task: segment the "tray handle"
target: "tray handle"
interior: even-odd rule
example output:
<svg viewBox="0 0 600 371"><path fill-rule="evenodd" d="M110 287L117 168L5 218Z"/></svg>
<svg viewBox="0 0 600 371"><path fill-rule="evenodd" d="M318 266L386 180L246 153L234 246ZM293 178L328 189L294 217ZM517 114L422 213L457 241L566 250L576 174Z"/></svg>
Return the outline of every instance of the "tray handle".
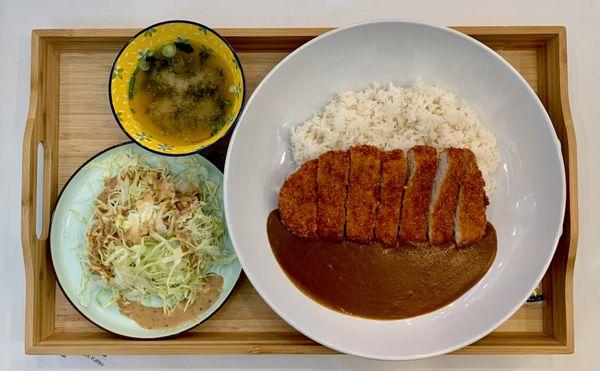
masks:
<svg viewBox="0 0 600 371"><path fill-rule="evenodd" d="M47 239L48 231L48 220L42 217L42 221L41 232L38 237L37 229L38 211L38 202L44 203L48 196L47 192L42 191L41 199L38 199L38 149L41 143L44 153L43 163L47 163L46 158L47 149L45 145L44 130L41 115L38 114L38 96L37 91L32 88L31 90L29 114L26 125L23 143L22 172L22 240L23 256L26 269L36 267L36 257L35 249L38 244ZM47 166L43 166L41 170L46 177L48 176ZM42 184L46 184L49 179L43 179Z"/></svg>
<svg viewBox="0 0 600 371"><path fill-rule="evenodd" d="M32 86L30 100L30 107L23 142L22 206L21 237L25 271L26 293L26 303L25 352L30 354L36 345L43 339L49 336L54 331L54 291L48 287L54 286L53 272L47 270L49 255L47 248L51 210L52 194L53 190L56 185L52 183L53 171L53 147L47 139L46 118L46 113L40 101L39 91ZM43 150L42 165L39 170L38 149L41 144ZM38 212L41 212L41 229L38 236L37 229ZM42 192L38 196L38 184L42 185ZM38 180L41 174L43 179ZM43 175L38 172L43 170ZM38 208L40 202L42 207Z"/></svg>
<svg viewBox="0 0 600 371"><path fill-rule="evenodd" d="M57 132L58 127L54 121L57 116L57 107L49 104L56 103L51 96L42 96L53 89L41 89L46 85L59 87L54 81L48 81L47 74L57 66L57 53L33 31L32 35L32 46L30 99L29 110L23 140L22 165L22 197L21 233L23 254L27 278L32 278L38 263L37 258L46 254L39 250L45 249L48 235L52 205L52 196L56 189L56 182L52 181L56 171L54 155L58 137ZM37 234L38 206L40 202L43 206L41 210L41 232ZM38 152L40 143L43 149L42 166L38 165ZM42 191L38 199L38 184L43 186ZM42 179L38 179L39 175L39 169L43 172Z"/></svg>
<svg viewBox="0 0 600 371"><path fill-rule="evenodd" d="M60 66L59 53L49 41L41 36L40 31L32 31L30 103L23 141L22 163L21 234L26 283L25 340L25 351L30 354L39 342L53 334L54 330L54 300L55 278L52 270L47 269L50 261L50 255L47 242L48 238L52 208L57 189L57 178L58 162L55 157L58 152L58 117L59 103L58 99L59 87L58 75ZM41 144L44 156L39 159L42 163L38 164L38 149ZM38 236L36 229L37 219L41 220L41 230ZM37 172L40 164L43 176Z"/></svg>

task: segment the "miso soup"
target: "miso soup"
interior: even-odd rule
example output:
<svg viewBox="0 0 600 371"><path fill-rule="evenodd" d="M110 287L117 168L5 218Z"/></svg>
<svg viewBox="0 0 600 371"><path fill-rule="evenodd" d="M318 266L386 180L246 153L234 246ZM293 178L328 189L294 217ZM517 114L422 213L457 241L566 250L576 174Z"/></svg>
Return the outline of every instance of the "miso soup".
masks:
<svg viewBox="0 0 600 371"><path fill-rule="evenodd" d="M231 88L234 80L223 59L210 48L202 44L179 39L178 41L166 44L149 51L139 59L138 67L130 82L129 96L131 109L135 117L150 135L170 143L187 145L197 143L215 134L225 123L225 119L229 116L235 92Z"/></svg>

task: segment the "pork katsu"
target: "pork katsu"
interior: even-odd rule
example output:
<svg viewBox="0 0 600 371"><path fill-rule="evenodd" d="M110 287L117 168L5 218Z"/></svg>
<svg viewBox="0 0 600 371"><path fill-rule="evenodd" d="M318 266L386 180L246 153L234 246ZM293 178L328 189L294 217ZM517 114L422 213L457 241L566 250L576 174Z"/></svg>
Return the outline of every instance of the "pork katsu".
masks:
<svg viewBox="0 0 600 371"><path fill-rule="evenodd" d="M349 151L350 160L348 190L346 205L346 237L351 240L364 243L368 242L372 239L373 235L375 219L375 213L379 197L379 189L381 162L381 151L375 147L364 145L351 148Z"/></svg>
<svg viewBox="0 0 600 371"><path fill-rule="evenodd" d="M423 243L427 242L428 221L428 212L431 199L431 195L437 164L437 152L435 148L428 146L415 146L408 151L408 180L403 200L399 232L400 237L412 243Z"/></svg>
<svg viewBox="0 0 600 371"><path fill-rule="evenodd" d="M302 165L299 170L287 177L279 193L279 212L281 220L293 233L301 237L308 238L317 238L317 160L312 160Z"/></svg>
<svg viewBox="0 0 600 371"><path fill-rule="evenodd" d="M388 246L396 244L400 219L400 213L407 172L407 159L402 150L394 150L387 152L383 152L381 156L381 170L379 200L377 208L375 223L375 238L379 241Z"/></svg>
<svg viewBox="0 0 600 371"><path fill-rule="evenodd" d="M439 152L432 146L414 146L405 153L399 150L385 152L371 146L361 145L346 151L330 151L313 160L306 163L296 172L288 177L280 190L279 211L282 224L295 235L303 238L333 241L351 240L360 243L368 243L374 239L389 247L405 242L415 245L427 245L438 246L453 243L460 247L471 245L481 240L486 233L486 210L488 202L484 187L485 183L473 152L467 149L447 148Z"/></svg>
<svg viewBox="0 0 600 371"><path fill-rule="evenodd" d="M344 238L346 219L346 198L348 181L349 165L349 157L348 152L336 151L330 151L320 156L318 160L318 169L316 175L317 189L318 189L316 202L317 212L317 231L318 237L330 240L340 240Z"/></svg>
<svg viewBox="0 0 600 371"><path fill-rule="evenodd" d="M485 233L487 221L485 213L489 201L484 190L485 184L481 172L478 168L474 154L468 150L464 150L465 172L465 177L460 183L460 189L458 197L455 220L455 240L458 246L467 246L482 239Z"/></svg>
<svg viewBox="0 0 600 371"><path fill-rule="evenodd" d="M429 240L432 245L440 245L451 241L454 235L454 221L461 180L465 177L465 163L464 158L466 150L454 148L447 148L440 152L438 159L438 164L434 181L433 186L429 212Z"/></svg>

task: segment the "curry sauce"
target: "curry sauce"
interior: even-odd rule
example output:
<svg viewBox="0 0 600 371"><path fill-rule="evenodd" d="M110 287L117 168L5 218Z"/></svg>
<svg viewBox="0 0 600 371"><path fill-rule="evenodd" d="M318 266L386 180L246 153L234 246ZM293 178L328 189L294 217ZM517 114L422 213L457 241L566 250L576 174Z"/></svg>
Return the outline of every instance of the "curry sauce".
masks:
<svg viewBox="0 0 600 371"><path fill-rule="evenodd" d="M377 242L362 244L350 241L310 240L295 236L281 224L277 209L270 213L267 223L267 233L273 253L282 269L293 283L308 296L327 307L343 313L366 318L393 320L421 315L438 309L454 301L475 285L491 267L497 251L497 239L494 227L489 222L482 240L468 247L456 248L454 244L434 247L430 245L414 246L404 241L393 247L387 247Z"/></svg>

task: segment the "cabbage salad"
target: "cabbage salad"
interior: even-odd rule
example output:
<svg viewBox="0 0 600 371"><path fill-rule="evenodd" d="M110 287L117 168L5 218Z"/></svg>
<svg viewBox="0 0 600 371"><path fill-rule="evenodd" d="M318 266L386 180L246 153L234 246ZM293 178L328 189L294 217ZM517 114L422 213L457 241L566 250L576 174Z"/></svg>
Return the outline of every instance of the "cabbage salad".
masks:
<svg viewBox="0 0 600 371"><path fill-rule="evenodd" d="M159 298L166 314L178 307L184 310L209 289L207 277L212 267L229 263L235 260L235 253L224 247L225 229L223 219L218 214L219 208L217 194L218 185L208 179L208 172L195 158L176 159L185 168L175 176L164 159L149 165L147 159L151 156L143 156L130 150L106 161L104 188L101 194L94 200L93 213L86 236L87 244L83 260L90 273L100 277L105 290L110 291L110 299L103 304L107 306L118 300L148 302Z"/></svg>

